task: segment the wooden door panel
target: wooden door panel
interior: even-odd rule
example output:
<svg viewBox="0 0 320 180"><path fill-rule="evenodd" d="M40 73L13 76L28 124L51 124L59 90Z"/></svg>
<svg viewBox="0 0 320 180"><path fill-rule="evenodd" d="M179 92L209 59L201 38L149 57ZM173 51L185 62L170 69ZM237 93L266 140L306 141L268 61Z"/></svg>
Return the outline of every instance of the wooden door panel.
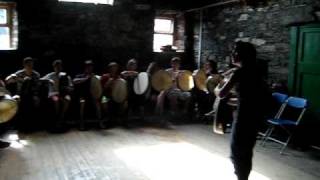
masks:
<svg viewBox="0 0 320 180"><path fill-rule="evenodd" d="M299 62L310 63L316 63L320 64L319 58L320 48L319 44L320 40L320 30L318 29L303 29L301 33L301 39L300 37L301 42L300 47L300 51Z"/></svg>

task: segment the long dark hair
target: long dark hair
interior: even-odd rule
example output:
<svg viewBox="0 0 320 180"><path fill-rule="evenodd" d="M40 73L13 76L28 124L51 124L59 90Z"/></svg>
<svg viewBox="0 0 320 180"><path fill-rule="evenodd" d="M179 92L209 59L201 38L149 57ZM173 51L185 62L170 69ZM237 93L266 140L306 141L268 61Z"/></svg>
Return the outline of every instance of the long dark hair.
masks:
<svg viewBox="0 0 320 180"><path fill-rule="evenodd" d="M252 67L257 65L257 61L256 57L257 53L255 48L254 45L248 42L237 41L235 45L235 51L237 54L239 59L238 59L242 64L243 67Z"/></svg>

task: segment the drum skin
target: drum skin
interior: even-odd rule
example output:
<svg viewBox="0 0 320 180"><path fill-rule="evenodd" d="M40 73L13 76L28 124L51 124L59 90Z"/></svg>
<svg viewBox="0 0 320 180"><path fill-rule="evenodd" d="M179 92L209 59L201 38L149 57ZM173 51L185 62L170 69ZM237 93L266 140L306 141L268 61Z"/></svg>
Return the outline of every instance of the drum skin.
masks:
<svg viewBox="0 0 320 180"><path fill-rule="evenodd" d="M121 78L114 80L113 84L111 88L112 90L111 94L113 101L115 101L117 103L123 103L127 100L128 94L127 84L126 80L125 80Z"/></svg>
<svg viewBox="0 0 320 180"><path fill-rule="evenodd" d="M194 82L193 77L191 72L187 70L183 70L185 71L181 71L178 76L177 81L178 87L183 91L189 91L194 88Z"/></svg>
<svg viewBox="0 0 320 180"><path fill-rule="evenodd" d="M169 73L170 72L168 72L164 70L160 70L153 74L153 75L151 79L151 84L154 89L159 92L166 90L167 90L172 87L172 79Z"/></svg>
<svg viewBox="0 0 320 180"><path fill-rule="evenodd" d="M103 90L100 82L100 77L96 75L94 76L92 76L91 79L90 84L91 82L90 87L90 91L93 98L97 99L101 98Z"/></svg>
<svg viewBox="0 0 320 180"><path fill-rule="evenodd" d="M214 90L218 84L219 84L222 79L221 75L216 74L216 75L209 76L206 82L206 84L207 88L210 93L214 93Z"/></svg>
<svg viewBox="0 0 320 180"><path fill-rule="evenodd" d="M18 110L18 105L17 101L12 98L12 97L8 95L5 95L0 97L0 123L4 123L10 120L14 117Z"/></svg>
<svg viewBox="0 0 320 180"><path fill-rule="evenodd" d="M193 74L195 84L196 88L202 91L208 91L207 88L206 82L207 78L207 76L204 70L200 69L199 70L195 70Z"/></svg>
<svg viewBox="0 0 320 180"><path fill-rule="evenodd" d="M137 77L135 78L134 82L133 86L134 84L134 90L135 94L140 95L142 95L146 93L149 88L149 77L148 73L144 72L140 72L142 73L139 73Z"/></svg>

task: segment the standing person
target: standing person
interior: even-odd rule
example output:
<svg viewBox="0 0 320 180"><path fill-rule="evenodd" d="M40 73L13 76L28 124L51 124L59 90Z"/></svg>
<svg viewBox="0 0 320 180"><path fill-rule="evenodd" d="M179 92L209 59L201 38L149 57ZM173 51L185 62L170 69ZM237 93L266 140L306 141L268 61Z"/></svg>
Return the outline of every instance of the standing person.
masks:
<svg viewBox="0 0 320 180"><path fill-rule="evenodd" d="M41 79L46 80L48 80L50 84L49 83L49 88L48 97L50 100L54 105L56 116L59 120L59 122L63 120L67 111L68 110L71 99L71 93L73 89L73 86L72 81L70 76L68 76L66 72L62 72L63 66L62 67L63 64L61 60L55 60L52 64L54 72L52 72L48 74Z"/></svg>
<svg viewBox="0 0 320 180"><path fill-rule="evenodd" d="M236 43L232 56L232 62L235 67L231 76L224 84L219 84L215 90L216 95L223 99L234 86L239 100L232 127L231 142L231 159L233 163L238 180L248 180L249 175L252 168L253 149L255 144L259 125L263 119L263 106L267 101L267 87L260 70L256 58L256 51L254 46L250 43L240 41Z"/></svg>

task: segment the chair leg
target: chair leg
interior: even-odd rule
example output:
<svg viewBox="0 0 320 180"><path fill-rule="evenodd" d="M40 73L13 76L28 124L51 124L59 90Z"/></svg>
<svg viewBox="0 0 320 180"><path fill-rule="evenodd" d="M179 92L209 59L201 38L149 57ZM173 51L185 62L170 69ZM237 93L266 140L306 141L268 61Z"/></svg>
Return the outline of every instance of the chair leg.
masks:
<svg viewBox="0 0 320 180"><path fill-rule="evenodd" d="M263 142L262 142L261 146L265 146L266 141L267 141L273 132L275 128L273 125L267 130L264 140L263 138Z"/></svg>
<svg viewBox="0 0 320 180"><path fill-rule="evenodd" d="M281 149L280 154L284 154L283 153L290 141L292 137L292 134L289 134L289 136L285 143Z"/></svg>

